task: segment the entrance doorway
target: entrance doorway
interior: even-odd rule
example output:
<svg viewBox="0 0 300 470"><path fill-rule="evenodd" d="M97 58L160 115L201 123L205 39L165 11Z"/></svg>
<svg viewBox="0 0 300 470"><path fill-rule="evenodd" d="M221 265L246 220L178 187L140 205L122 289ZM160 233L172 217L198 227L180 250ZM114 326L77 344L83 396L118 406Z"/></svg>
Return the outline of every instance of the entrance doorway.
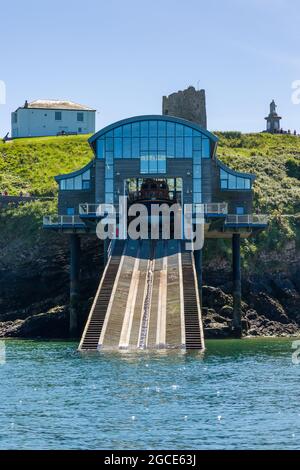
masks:
<svg viewBox="0 0 300 470"><path fill-rule="evenodd" d="M128 197L128 204L139 203L144 204L148 206L152 204L161 204L166 203L170 205L177 203L181 205L182 201L182 178L130 178L124 181L124 195Z"/></svg>

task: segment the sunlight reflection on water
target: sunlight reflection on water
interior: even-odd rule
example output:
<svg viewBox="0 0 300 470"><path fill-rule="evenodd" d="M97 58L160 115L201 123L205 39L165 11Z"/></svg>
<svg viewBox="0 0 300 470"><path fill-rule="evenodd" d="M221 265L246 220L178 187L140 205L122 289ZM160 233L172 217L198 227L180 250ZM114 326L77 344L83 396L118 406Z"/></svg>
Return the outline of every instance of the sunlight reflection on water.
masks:
<svg viewBox="0 0 300 470"><path fill-rule="evenodd" d="M207 350L204 355L172 351L105 353L86 355L76 353L76 343L56 342L6 341L6 363L1 365L0 412L0 449L6 449L194 449L276 449L297 449L300 435L300 424L297 400L292 400L299 380L300 368L291 363L291 340L258 340L238 341L207 341Z"/></svg>

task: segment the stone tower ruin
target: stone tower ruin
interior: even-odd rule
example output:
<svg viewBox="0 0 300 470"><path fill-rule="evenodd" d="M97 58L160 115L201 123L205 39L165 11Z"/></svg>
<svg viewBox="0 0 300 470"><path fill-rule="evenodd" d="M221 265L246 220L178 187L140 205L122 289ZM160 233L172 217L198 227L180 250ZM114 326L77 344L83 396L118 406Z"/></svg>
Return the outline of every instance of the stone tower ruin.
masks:
<svg viewBox="0 0 300 470"><path fill-rule="evenodd" d="M163 96L162 107L162 114L178 117L194 122L201 126L202 128L207 129L206 99L205 94L205 90L196 90L192 85L185 90L176 92L168 96Z"/></svg>

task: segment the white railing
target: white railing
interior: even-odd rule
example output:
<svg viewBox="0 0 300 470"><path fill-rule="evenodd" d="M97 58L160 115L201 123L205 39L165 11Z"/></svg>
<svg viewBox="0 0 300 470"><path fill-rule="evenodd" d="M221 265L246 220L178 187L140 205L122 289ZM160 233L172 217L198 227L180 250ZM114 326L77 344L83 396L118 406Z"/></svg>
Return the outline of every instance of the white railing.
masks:
<svg viewBox="0 0 300 470"><path fill-rule="evenodd" d="M226 215L228 212L228 203L207 203L205 204L195 204L194 207L196 208L195 211L207 214L221 214ZM82 217L82 215L94 215L98 213L100 209L100 206L105 203L97 204L84 203L79 205L79 213ZM120 205L115 204L114 207L117 213ZM199 211L197 208L199 205Z"/></svg>
<svg viewBox="0 0 300 470"><path fill-rule="evenodd" d="M207 203L205 204L204 205L204 210L205 214L222 214L226 215L228 212L228 204L226 203Z"/></svg>
<svg viewBox="0 0 300 470"><path fill-rule="evenodd" d="M226 224L238 225L242 224L247 225L267 225L268 223L268 217L267 215L259 214L248 214L242 215L228 214L226 220Z"/></svg>
<svg viewBox="0 0 300 470"><path fill-rule="evenodd" d="M80 224L80 225L84 225L80 217L76 215L72 216L64 215L54 215L50 216L44 216L43 219L43 225L46 226L64 226L69 225L67 226L72 226Z"/></svg>

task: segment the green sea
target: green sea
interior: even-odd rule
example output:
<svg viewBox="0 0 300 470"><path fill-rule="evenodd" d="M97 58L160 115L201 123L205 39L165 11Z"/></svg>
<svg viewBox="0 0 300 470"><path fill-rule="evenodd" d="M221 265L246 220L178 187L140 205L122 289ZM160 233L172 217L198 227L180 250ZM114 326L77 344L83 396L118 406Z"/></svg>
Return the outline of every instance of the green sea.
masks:
<svg viewBox="0 0 300 470"><path fill-rule="evenodd" d="M205 353L157 352L81 354L77 352L77 344L72 342L49 342L10 340L0 342L0 449L179 449L299 449L300 445L300 366L296 364L297 354L293 358L292 339L243 339L245 340L207 341Z"/></svg>

